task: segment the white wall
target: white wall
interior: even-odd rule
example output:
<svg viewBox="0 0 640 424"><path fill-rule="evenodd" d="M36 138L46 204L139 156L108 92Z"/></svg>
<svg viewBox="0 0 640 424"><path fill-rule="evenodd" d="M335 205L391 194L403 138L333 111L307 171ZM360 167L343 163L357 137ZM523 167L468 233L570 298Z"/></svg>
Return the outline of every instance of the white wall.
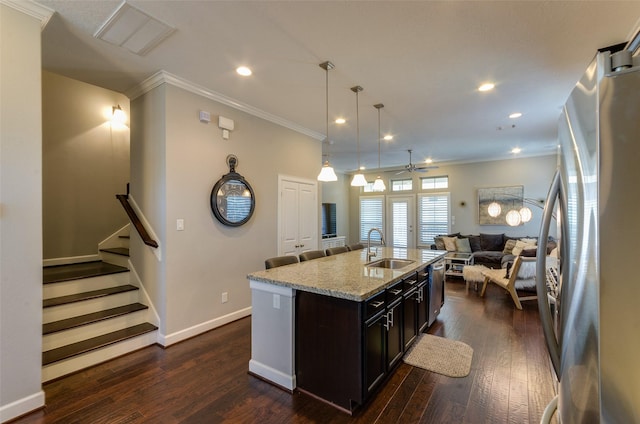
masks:
<svg viewBox="0 0 640 424"><path fill-rule="evenodd" d="M321 143L314 139L170 84L164 83L132 101L131 166L131 193L157 231L163 249L161 262L145 252L150 248L134 247L131 260L144 285L160 284L147 290L155 294L155 300L167 308L161 314L161 335L163 344L170 344L250 313L251 299L247 274L264 268L264 259L277 254L277 215L278 175L296 176L305 179L315 179L321 163ZM235 154L239 160L236 171L243 175L253 187L256 197L255 213L246 225L238 227L224 226L216 220L210 208L210 193L215 182L229 171L225 161L228 154ZM223 140L221 131L217 126L218 114L236 121L229 140ZM209 111L213 119L208 125L198 120L199 109ZM176 231L176 219L184 219L185 231ZM228 293L228 303L221 303L222 292Z"/></svg>
<svg viewBox="0 0 640 424"><path fill-rule="evenodd" d="M478 221L478 203L477 192L478 188L497 187L519 185L524 186L524 198L545 199L553 176L556 169L557 159L555 155L537 157L472 163L453 165L445 165L426 174L412 173L414 193L419 193L420 176L449 176L449 190L444 190L451 193L451 214L455 219L455 223L451 229L452 233L472 234L487 233L496 234L503 233L515 236L537 236L539 231L542 209L530 206L534 216L529 223L517 227L488 225L480 225ZM360 190L353 189L350 193L350 206L351 211L349 232L351 240L356 240L359 236L358 232L359 220L359 202ZM368 181L373 181L377 175L371 174L366 176ZM387 189L384 194L392 194L389 190L390 183L386 181ZM555 235L555 228L551 228L551 235Z"/></svg>
<svg viewBox="0 0 640 424"><path fill-rule="evenodd" d="M98 244L130 221L116 198L115 194L125 193L129 177L129 129L125 126L111 125L112 107L119 104L129 116L129 99L122 94L52 73L43 71L42 80L43 122L43 229L44 259L72 258L66 262L77 262L73 258L98 254Z"/></svg>
<svg viewBox="0 0 640 424"><path fill-rule="evenodd" d="M41 99L40 20L0 4L0 256L0 421L5 421L44 405L44 394L41 390L42 291L42 222Z"/></svg>

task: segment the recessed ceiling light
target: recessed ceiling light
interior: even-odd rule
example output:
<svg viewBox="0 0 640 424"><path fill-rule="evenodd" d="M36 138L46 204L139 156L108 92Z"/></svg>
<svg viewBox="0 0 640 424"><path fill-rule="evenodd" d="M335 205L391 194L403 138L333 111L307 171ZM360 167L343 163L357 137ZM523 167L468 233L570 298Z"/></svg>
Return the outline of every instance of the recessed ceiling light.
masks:
<svg viewBox="0 0 640 424"><path fill-rule="evenodd" d="M244 76L248 76L252 75L252 73L251 69L245 66L241 66L236 69L236 72L240 75Z"/></svg>
<svg viewBox="0 0 640 424"><path fill-rule="evenodd" d="M426 160L425 158L425 163L428 164L434 163L433 162L432 158L427 158Z"/></svg>
<svg viewBox="0 0 640 424"><path fill-rule="evenodd" d="M343 124L347 121L343 118L337 118L335 121L336 124Z"/></svg>
<svg viewBox="0 0 640 424"><path fill-rule="evenodd" d="M517 147L515 149L514 147L511 151L511 153L516 154L520 153L521 151L521 149Z"/></svg>
<svg viewBox="0 0 640 424"><path fill-rule="evenodd" d="M511 114L510 113L509 118L514 119L520 118L522 115L523 114L519 112L515 112Z"/></svg>
<svg viewBox="0 0 640 424"><path fill-rule="evenodd" d="M495 84L493 83L485 83L481 85L478 88L479 91L484 92L492 90L495 86Z"/></svg>
<svg viewBox="0 0 640 424"><path fill-rule="evenodd" d="M365 166L361 166L360 165L359 170L364 170L367 168Z"/></svg>
<svg viewBox="0 0 640 424"><path fill-rule="evenodd" d="M391 135L386 135L382 138L386 141L389 141L393 139L393 136Z"/></svg>

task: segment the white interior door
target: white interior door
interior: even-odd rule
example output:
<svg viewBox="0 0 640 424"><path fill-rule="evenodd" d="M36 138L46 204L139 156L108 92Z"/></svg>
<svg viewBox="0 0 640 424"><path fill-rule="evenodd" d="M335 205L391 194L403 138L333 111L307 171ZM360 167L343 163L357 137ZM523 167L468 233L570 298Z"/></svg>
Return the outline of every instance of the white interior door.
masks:
<svg viewBox="0 0 640 424"><path fill-rule="evenodd" d="M308 181L301 181L288 178L280 178L279 183L280 187L278 245L278 255L297 255L305 251L318 249L318 235L319 227L318 216L317 183Z"/></svg>
<svg viewBox="0 0 640 424"><path fill-rule="evenodd" d="M403 248L415 248L416 243L415 230L415 196L387 196L387 216L388 222L386 234L388 246Z"/></svg>
<svg viewBox="0 0 640 424"><path fill-rule="evenodd" d="M298 184L294 182L285 180L281 182L280 195L280 222L278 255L297 255L298 247L298 239L299 215L298 211L299 195Z"/></svg>

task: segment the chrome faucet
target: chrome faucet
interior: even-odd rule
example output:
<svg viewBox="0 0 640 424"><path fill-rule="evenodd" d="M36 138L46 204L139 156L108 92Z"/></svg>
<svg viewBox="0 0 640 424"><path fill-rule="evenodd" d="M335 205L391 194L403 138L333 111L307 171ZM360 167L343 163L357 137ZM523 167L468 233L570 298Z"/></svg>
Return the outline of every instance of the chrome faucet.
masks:
<svg viewBox="0 0 640 424"><path fill-rule="evenodd" d="M381 245L385 245L384 235L383 234L379 228L375 227L374 227L369 230L367 238L367 261L368 263L371 259L371 258L376 256L376 252L372 252L371 249L371 234L374 230L378 232L380 235L381 241Z"/></svg>

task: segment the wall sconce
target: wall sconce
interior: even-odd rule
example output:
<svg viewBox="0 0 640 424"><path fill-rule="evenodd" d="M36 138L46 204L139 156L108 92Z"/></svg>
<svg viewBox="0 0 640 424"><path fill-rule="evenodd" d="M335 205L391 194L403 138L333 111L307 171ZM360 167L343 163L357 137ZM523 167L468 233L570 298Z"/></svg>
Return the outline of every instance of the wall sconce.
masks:
<svg viewBox="0 0 640 424"><path fill-rule="evenodd" d="M112 114L111 123L114 124L121 125L125 125L127 118L126 114L122 109L120 105L118 104L117 106L113 106L112 109Z"/></svg>

